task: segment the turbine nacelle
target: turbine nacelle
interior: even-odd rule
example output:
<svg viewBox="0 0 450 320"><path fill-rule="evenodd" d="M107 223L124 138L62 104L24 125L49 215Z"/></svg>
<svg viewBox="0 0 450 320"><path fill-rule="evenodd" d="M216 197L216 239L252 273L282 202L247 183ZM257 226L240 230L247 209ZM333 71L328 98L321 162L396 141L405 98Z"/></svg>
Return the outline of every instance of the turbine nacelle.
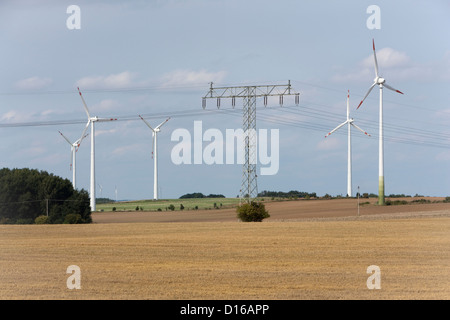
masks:
<svg viewBox="0 0 450 320"><path fill-rule="evenodd" d="M374 80L374 82L380 85L380 84L384 84L385 83L385 79L381 77L376 77Z"/></svg>

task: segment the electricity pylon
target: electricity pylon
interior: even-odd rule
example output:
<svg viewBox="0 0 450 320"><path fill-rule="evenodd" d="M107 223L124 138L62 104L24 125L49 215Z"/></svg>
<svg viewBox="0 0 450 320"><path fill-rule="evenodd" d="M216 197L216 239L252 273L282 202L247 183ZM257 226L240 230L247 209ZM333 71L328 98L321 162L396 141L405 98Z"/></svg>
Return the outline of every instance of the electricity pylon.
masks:
<svg viewBox="0 0 450 320"><path fill-rule="evenodd" d="M235 106L235 98L243 98L243 121L245 160L243 167L243 171L242 182L240 192L240 199L249 203L256 198L258 193L257 184L257 174L256 170L257 164L257 148L256 125L256 97L264 97L264 106L266 106L268 101L268 96L279 96L279 102L282 107L283 103L283 97L286 95L295 95L295 103L299 105L299 93L291 93L291 85L289 80L287 85L263 85L243 86L221 87L214 87L211 81L209 92L202 98L202 108L206 109L206 98L217 98L217 108L220 108L220 102L222 98L231 98L233 109Z"/></svg>

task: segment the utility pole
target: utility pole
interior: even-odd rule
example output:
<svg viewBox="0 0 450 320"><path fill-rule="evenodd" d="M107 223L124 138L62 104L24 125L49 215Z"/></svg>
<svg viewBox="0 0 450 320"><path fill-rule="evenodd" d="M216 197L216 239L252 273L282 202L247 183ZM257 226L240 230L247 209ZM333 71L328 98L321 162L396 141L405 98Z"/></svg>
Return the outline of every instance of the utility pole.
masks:
<svg viewBox="0 0 450 320"><path fill-rule="evenodd" d="M243 122L245 157L245 161L243 168L242 182L240 192L240 200L244 199L248 204L258 195L257 183L257 174L256 170L257 162L256 116L256 97L264 97L264 106L267 106L268 96L278 96L280 106L283 106L283 97L286 95L295 95L295 103L299 105L299 93L295 93L291 92L291 85L289 80L287 85L264 85L242 86L220 87L214 87L211 81L209 91L202 99L202 108L206 109L206 99L217 98L217 108L220 109L220 103L222 98L231 98L233 109L235 106L235 98L243 98Z"/></svg>

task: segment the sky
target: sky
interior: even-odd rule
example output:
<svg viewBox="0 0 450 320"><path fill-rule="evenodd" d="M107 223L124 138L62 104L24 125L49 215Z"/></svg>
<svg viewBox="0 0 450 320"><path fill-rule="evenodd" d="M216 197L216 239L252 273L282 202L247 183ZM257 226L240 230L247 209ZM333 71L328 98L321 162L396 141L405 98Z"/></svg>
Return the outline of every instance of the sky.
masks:
<svg viewBox="0 0 450 320"><path fill-rule="evenodd" d="M270 148L274 153L278 150L279 166L274 175L259 174L263 164L258 162L258 190L315 192L319 195L347 195L347 129L343 127L325 139L327 133L346 120L347 91L350 93L350 115L356 124L369 133L370 137L352 129L352 175L353 193L378 193L378 141L379 91L376 87L358 110L357 106L375 79L372 45L375 41L379 70L387 84L405 93L383 90L385 194L450 196L450 5L448 1L336 1L250 0L58 1L2 1L0 5L0 124L0 167L39 169L72 180L70 146L57 131L74 141L79 139L88 119L76 87L81 91L92 116L117 119L117 121L95 123L96 196L120 200L153 199L152 132L138 116L142 115L153 127L171 117L158 134L158 170L160 198L177 198L186 193L222 194L228 197L238 196L241 187L243 166L238 163L214 164L175 163L173 153L182 140L172 139L174 132L190 132L194 151L194 125L201 121L203 133L210 129L226 134L227 129L240 129L243 124L243 100L238 98L233 109L230 99L222 99L219 110L214 99L207 100L206 108L202 109L202 97L208 93L211 81L216 86L286 85L290 80L293 91L300 93L300 103L296 105L293 97L286 96L282 107L274 97L265 106L261 98L257 98L257 128L279 133L279 139ZM76 155L77 188L89 190L90 160L90 136L82 141ZM202 151L212 143L203 138ZM223 160L231 148L225 143ZM69 10L71 5L76 5L80 12ZM188 151L188 141L183 141L184 150ZM374 4L380 11L371 10Z"/></svg>

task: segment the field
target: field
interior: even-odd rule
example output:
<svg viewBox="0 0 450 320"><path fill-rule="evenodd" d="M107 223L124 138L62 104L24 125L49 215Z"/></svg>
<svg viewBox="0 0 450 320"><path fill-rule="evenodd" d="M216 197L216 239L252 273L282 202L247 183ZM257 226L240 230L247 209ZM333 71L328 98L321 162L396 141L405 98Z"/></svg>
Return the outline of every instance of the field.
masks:
<svg viewBox="0 0 450 320"><path fill-rule="evenodd" d="M361 205L358 217L356 199L272 202L265 204L272 216L261 223L245 223L237 221L234 208L165 212L98 212L93 214L94 223L89 225L0 225L0 299L284 299L290 300L311 299L450 299L450 203L413 204L381 207L370 204ZM69 290L65 284L70 275L65 272L69 265L78 265L81 271L81 289ZM369 290L367 286L367 267L373 265L380 266L381 289Z"/></svg>

